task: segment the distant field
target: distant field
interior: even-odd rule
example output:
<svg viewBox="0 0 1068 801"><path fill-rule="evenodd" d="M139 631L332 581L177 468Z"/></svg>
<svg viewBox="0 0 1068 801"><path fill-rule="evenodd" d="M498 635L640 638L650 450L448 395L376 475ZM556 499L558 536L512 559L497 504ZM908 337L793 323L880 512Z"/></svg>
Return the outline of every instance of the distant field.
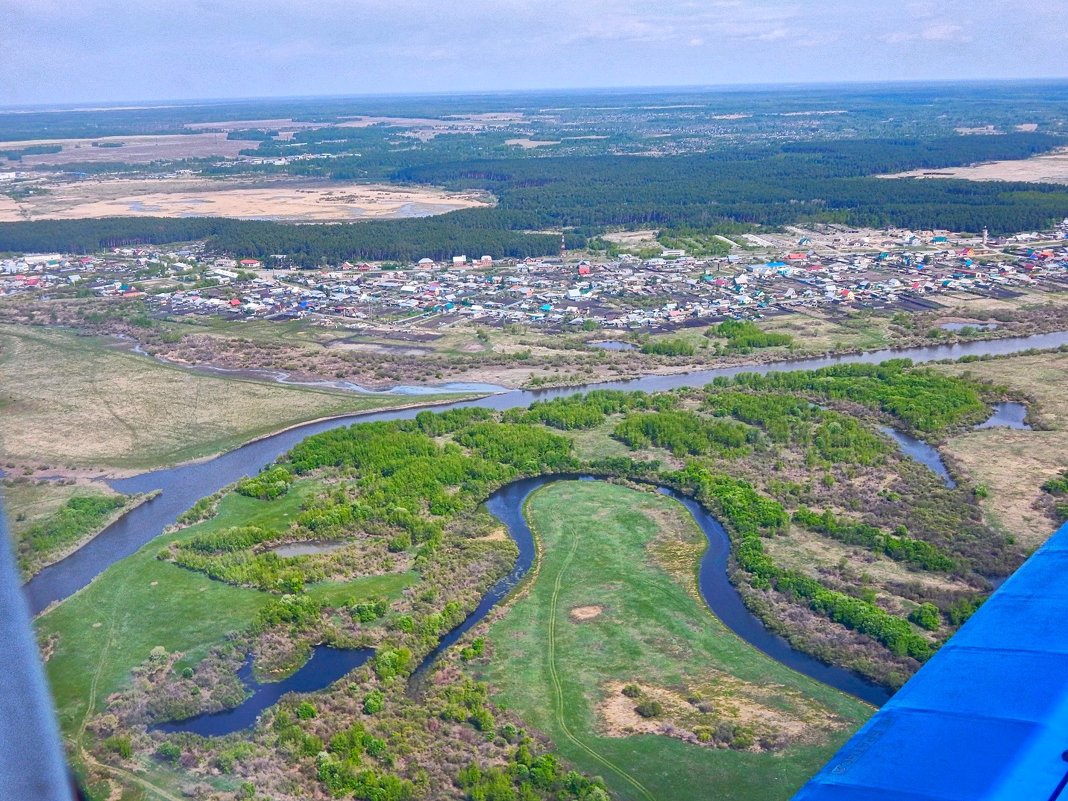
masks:
<svg viewBox="0 0 1068 801"><path fill-rule="evenodd" d="M104 342L54 330L0 326L0 463L67 468L98 468L136 471L211 455L288 426L322 417L412 403L411 397L362 397L351 393L271 384L265 382L201 375L107 347Z"/></svg>
<svg viewBox="0 0 1068 801"><path fill-rule="evenodd" d="M969 166L945 168L934 170L915 170L884 176L889 178L908 177L939 178L953 178L980 181L1014 181L1068 184L1068 149L1061 149L1051 153L1034 156L1026 159L987 162Z"/></svg>
<svg viewBox="0 0 1068 801"><path fill-rule="evenodd" d="M682 506L666 497L600 482L559 482L540 491L529 500L527 514L542 543L542 559L535 583L488 632L494 650L484 673L498 701L550 736L560 752L584 771L603 776L618 798L667 801L714 797L718 799L787 799L871 712L865 705L782 667L728 632L695 597L692 581L705 540ZM718 738L737 737L734 748L716 748L653 732L663 726ZM633 710L642 699L659 701L664 710L654 719L643 718ZM638 686L642 696L633 699L620 692L628 683ZM770 752L764 747L776 740L790 744Z"/></svg>
<svg viewBox="0 0 1068 801"><path fill-rule="evenodd" d="M42 139L0 142L0 150L17 149L41 145L57 145L62 148L58 153L26 154L18 162L20 166L63 165L74 163L99 162L121 162L131 164L147 164L155 161L218 156L231 158L237 156L240 150L249 146L248 142L227 139L225 133L208 132L195 134L136 135L73 139Z"/></svg>
<svg viewBox="0 0 1068 801"><path fill-rule="evenodd" d="M197 216L318 222L382 218L420 217L488 204L473 193L448 192L430 187L413 188L366 184L297 181L217 180L179 178L135 179L123 178L100 178L73 182L46 182L40 185L46 192L17 199L0 196L0 222L45 219L74 219L116 216L187 217Z"/></svg>

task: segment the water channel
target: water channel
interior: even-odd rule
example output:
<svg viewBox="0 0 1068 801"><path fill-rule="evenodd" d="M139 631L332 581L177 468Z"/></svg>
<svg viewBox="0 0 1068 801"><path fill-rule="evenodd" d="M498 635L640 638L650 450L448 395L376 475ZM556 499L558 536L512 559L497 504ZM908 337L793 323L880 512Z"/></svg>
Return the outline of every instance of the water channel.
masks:
<svg viewBox="0 0 1068 801"><path fill-rule="evenodd" d="M420 411L419 408L356 414L305 424L255 441L213 458L112 481L111 486L123 493L162 491L160 495L134 509L73 554L42 571L24 586L29 605L35 614L78 591L107 568L152 540L194 503L245 476L252 475L310 435L358 422L410 419ZM918 363L972 356L1010 354L1034 348L1053 348L1068 344L1068 331L1041 335L792 360L756 366L725 367L683 374L647 376L635 379L544 390L516 390L435 407L438 411L461 406L476 406L500 410L526 406L533 402L598 389L654 392L689 386L702 386L719 376L731 376L744 372L764 373L814 369L839 364L859 363L876 364L891 358L906 358ZM720 525L694 504L692 511L711 542L705 561L719 559L718 571L723 587L705 584L709 570L702 563L702 592L712 608L731 628L765 652L797 669L862 698L871 692L857 676L822 664L792 649L752 618L754 627L735 619L721 596L736 595L726 578L727 541L714 529ZM447 648L501 599L528 568L529 561L493 587L467 621L444 638L439 648ZM502 489L490 500L491 511L505 516L510 509L521 517L522 499L535 487L519 481ZM513 530L519 543L525 522ZM698 512L708 518L709 529L697 516ZM815 663L806 669L801 660ZM535 483L551 479L528 479Z"/></svg>

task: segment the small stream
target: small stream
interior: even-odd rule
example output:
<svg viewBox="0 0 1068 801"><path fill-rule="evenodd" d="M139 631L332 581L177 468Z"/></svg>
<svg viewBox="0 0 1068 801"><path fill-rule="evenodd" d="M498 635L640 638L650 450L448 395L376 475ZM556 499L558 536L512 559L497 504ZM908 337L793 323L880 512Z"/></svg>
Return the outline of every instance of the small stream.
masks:
<svg viewBox="0 0 1068 801"><path fill-rule="evenodd" d="M946 487L952 489L958 487L945 464L938 450L926 442L888 426L880 426L878 430L893 439L902 453L914 460L924 465L938 476Z"/></svg>

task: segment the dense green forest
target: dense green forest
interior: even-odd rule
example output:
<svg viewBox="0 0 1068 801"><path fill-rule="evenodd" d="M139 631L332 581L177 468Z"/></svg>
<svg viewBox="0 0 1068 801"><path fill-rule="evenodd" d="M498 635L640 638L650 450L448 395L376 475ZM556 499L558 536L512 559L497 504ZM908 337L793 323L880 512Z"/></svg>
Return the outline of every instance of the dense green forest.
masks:
<svg viewBox="0 0 1068 801"><path fill-rule="evenodd" d="M795 223L822 221L878 227L943 228L999 234L1046 227L1068 210L1068 190L1058 185L954 180L886 180L873 175L907 169L943 167L994 159L1021 158L1053 148L1064 140L1053 135L1016 133L999 136L958 136L927 139L889 139L816 141L744 146L707 153L665 157L619 156L482 159L410 166L392 171L390 180L490 191L499 199L495 207L462 210L435 217L312 226L222 219L115 218L95 220L17 222L0 225L0 251L92 251L106 247L208 238L216 249L242 257L268 258L273 254L288 254L292 263L308 266L345 259L416 260L426 255L439 260L458 253L485 253L498 257L544 256L558 252L559 235L530 232L567 229L567 247L581 247L608 227L653 226L701 231L730 226L775 227ZM311 173L337 179L355 177L342 157Z"/></svg>

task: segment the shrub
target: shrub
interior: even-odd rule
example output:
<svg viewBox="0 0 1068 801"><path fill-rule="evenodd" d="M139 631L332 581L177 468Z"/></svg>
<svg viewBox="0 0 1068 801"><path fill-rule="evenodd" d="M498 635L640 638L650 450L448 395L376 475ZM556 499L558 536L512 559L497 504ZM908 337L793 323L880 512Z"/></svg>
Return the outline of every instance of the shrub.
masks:
<svg viewBox="0 0 1068 801"><path fill-rule="evenodd" d="M243 479L236 485L236 491L240 494L264 500L271 500L279 497L287 493L294 479L292 474L285 466L275 465L266 469L256 476Z"/></svg>
<svg viewBox="0 0 1068 801"><path fill-rule="evenodd" d="M921 604L911 611L908 616L908 620L923 628L930 631L936 631L941 625L941 615L937 606L930 602L926 602Z"/></svg>
<svg viewBox="0 0 1068 801"><path fill-rule="evenodd" d="M167 741L160 744L155 753L155 756L162 761L169 762L173 764L177 763L181 756L182 752L180 747L174 743Z"/></svg>
<svg viewBox="0 0 1068 801"><path fill-rule="evenodd" d="M663 707L660 702L653 700L644 700L635 707L635 711L641 716L645 718L653 718L658 717L663 714Z"/></svg>
<svg viewBox="0 0 1068 801"><path fill-rule="evenodd" d="M363 710L365 714L372 715L379 713L383 710L385 696L380 690L373 690L364 697L363 702Z"/></svg>
<svg viewBox="0 0 1068 801"><path fill-rule="evenodd" d="M104 740L104 747L108 750L114 752L124 759L131 759L133 752L131 737L127 735L114 735Z"/></svg>

